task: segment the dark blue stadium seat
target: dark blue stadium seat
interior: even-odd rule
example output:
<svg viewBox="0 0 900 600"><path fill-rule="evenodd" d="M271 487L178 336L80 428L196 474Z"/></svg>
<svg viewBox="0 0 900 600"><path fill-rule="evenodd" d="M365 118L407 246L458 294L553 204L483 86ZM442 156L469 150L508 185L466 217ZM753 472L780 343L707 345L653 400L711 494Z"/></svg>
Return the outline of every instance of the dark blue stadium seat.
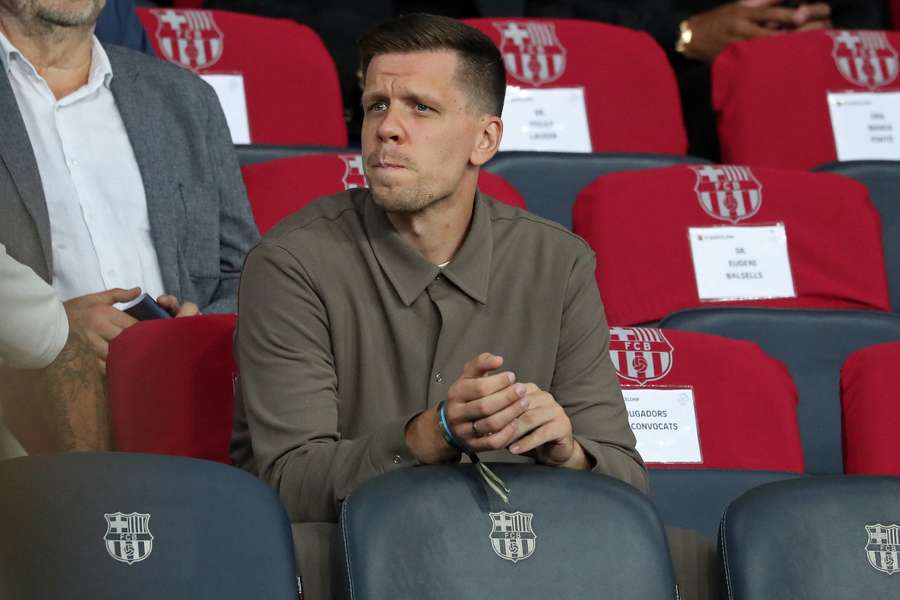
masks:
<svg viewBox="0 0 900 600"><path fill-rule="evenodd" d="M812 599L819 600L900 598L900 582L891 575L900 572L898 561L898 533L900 522L900 478L831 476L806 478L768 484L751 490L730 505L722 519L719 542L723 586L721 597L733 600Z"/></svg>
<svg viewBox="0 0 900 600"><path fill-rule="evenodd" d="M680 164L704 164L707 160L689 156L642 154L592 154L513 152L502 152L486 164L486 169L502 176L522 194L530 211L540 216L557 222L571 229L572 219L572 208L576 198L583 188L599 176L619 171L636 170ZM641 210L637 203L634 210Z"/></svg>
<svg viewBox="0 0 900 600"><path fill-rule="evenodd" d="M512 490L508 506L487 490L471 465L436 466L402 469L365 483L344 501L339 525L336 598L359 600L400 598L442 600L465 598L496 598L524 600L545 600L549 598L614 598L618 600L670 600L675 597L675 582L663 527L649 500L634 488L619 481L592 473L533 465L492 465Z"/></svg>
<svg viewBox="0 0 900 600"><path fill-rule="evenodd" d="M891 307L894 312L900 312L900 161L847 161L829 163L816 167L815 171L826 171L850 177L866 185L869 190L870 198L878 211L881 219L883 243Z"/></svg>
<svg viewBox="0 0 900 600"><path fill-rule="evenodd" d="M277 496L256 478L235 468L202 460L154 455L115 453L75 453L18 458L0 462L0 598L11 600L67 598L150 600L245 600L249 599L296 600L298 592L289 522Z"/></svg>
<svg viewBox="0 0 900 600"><path fill-rule="evenodd" d="M236 155L241 166L284 158L309 155L351 153L359 152L358 148L350 148L344 149L322 146L292 146L258 145L235 145Z"/></svg>
<svg viewBox="0 0 900 600"><path fill-rule="evenodd" d="M755 342L769 355L786 363L799 392L798 416L804 448L804 460L807 472L817 474L842 473L840 370L849 354L865 346L900 339L900 315L870 311L840 311L742 308L710 308L679 311L663 319L660 327L703 332Z"/></svg>
<svg viewBox="0 0 900 600"><path fill-rule="evenodd" d="M715 540L722 514L730 502L748 490L765 483L803 477L799 474L771 471L750 471L699 469L650 469L650 496L664 523L669 526L695 530Z"/></svg>

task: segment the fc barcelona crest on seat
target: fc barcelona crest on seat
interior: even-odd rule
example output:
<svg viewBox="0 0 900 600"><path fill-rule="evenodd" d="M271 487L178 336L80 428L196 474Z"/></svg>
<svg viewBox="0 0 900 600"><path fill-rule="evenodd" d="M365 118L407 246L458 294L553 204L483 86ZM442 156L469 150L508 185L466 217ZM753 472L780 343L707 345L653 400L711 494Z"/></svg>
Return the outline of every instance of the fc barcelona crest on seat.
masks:
<svg viewBox="0 0 900 600"><path fill-rule="evenodd" d="M212 12L200 10L152 9L158 25L155 33L161 50L167 60L194 71L199 71L213 66L223 55L224 35L216 23Z"/></svg>
<svg viewBox="0 0 900 600"><path fill-rule="evenodd" d="M867 31L840 31L830 33L834 43L832 54L837 68L843 77L855 85L873 90L891 84L897 77L900 66L897 52L883 32Z"/></svg>
<svg viewBox="0 0 900 600"><path fill-rule="evenodd" d="M616 327L610 330L610 344L609 351L610 357L619 377L636 383L641 386L653 381L657 381L665 377L672 369L674 349L660 330L651 328Z"/></svg>
<svg viewBox="0 0 900 600"><path fill-rule="evenodd" d="M556 81L563 75L566 67L566 50L558 39L554 24L550 23L505 21L492 23L501 32L500 50L508 73L515 79L531 86L538 86Z"/></svg>
<svg viewBox="0 0 900 600"><path fill-rule="evenodd" d="M736 224L755 215L760 209L762 202L762 185L754 175L749 167L728 165L707 165L700 167L690 167L696 174L695 191L701 206L706 213L714 218Z"/></svg>
<svg viewBox="0 0 900 600"><path fill-rule="evenodd" d="M107 524L107 531L103 538L109 555L116 560L130 565L145 560L152 551L154 538L149 529L150 514L117 512L104 514Z"/></svg>
<svg viewBox="0 0 900 600"><path fill-rule="evenodd" d="M495 553L503 559L516 563L532 556L536 548L536 536L532 528L533 513L517 512L513 513L503 512L489 513L493 526L490 536L491 545Z"/></svg>
<svg viewBox="0 0 900 600"><path fill-rule="evenodd" d="M888 525L876 524L865 526L869 538L866 548L866 552L869 564L878 571L892 575L900 570L900 526L894 524Z"/></svg>

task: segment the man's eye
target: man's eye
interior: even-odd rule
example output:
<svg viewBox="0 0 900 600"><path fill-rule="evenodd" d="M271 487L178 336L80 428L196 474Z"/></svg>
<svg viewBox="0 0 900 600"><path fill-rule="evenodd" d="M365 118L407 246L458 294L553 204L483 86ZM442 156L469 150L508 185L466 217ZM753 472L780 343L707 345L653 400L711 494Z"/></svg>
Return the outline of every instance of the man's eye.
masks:
<svg viewBox="0 0 900 600"><path fill-rule="evenodd" d="M426 105L421 103L417 103L415 106L415 110L418 112L427 112L431 110L429 106Z"/></svg>
<svg viewBox="0 0 900 600"><path fill-rule="evenodd" d="M384 112L387 108L387 103L383 102L384 101L374 102L374 103L370 104L368 110L371 112Z"/></svg>

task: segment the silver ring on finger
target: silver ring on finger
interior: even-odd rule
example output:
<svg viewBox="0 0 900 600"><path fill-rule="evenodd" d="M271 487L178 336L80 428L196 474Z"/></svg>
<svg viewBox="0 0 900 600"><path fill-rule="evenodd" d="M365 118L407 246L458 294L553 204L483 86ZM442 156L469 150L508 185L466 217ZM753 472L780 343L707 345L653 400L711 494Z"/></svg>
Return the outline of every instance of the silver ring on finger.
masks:
<svg viewBox="0 0 900 600"><path fill-rule="evenodd" d="M471 423L474 437L480 437L480 434L477 428L477 423L473 420Z"/></svg>

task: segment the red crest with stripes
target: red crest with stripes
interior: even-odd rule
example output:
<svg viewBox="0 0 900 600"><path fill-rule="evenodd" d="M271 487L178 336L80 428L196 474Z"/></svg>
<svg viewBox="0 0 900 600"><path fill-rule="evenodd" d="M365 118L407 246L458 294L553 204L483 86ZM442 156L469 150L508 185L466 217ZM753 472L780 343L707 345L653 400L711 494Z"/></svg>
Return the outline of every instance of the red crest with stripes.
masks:
<svg viewBox="0 0 900 600"><path fill-rule="evenodd" d="M342 179L345 190L368 187L364 172L362 158L361 154L343 154L339 156L345 166L345 171Z"/></svg>
<svg viewBox="0 0 900 600"><path fill-rule="evenodd" d="M697 175L695 190L701 206L705 212L714 218L736 224L740 221L754 216L760 209L762 202L762 185L756 178L749 167L728 165L705 165L691 167Z"/></svg>
<svg viewBox="0 0 900 600"><path fill-rule="evenodd" d="M503 21L492 23L501 33L500 51L503 57L507 71L515 79L530 86L537 86L553 82L562 76L566 67L566 51L557 37L554 24L523 21Z"/></svg>
<svg viewBox="0 0 900 600"><path fill-rule="evenodd" d="M839 31L830 33L834 43L832 54L837 68L843 77L855 85L873 90L891 84L897 77L900 66L897 53L884 33L875 31Z"/></svg>
<svg viewBox="0 0 900 600"><path fill-rule="evenodd" d="M160 49L167 60L192 70L197 71L211 67L222 57L225 36L216 23L212 12L200 10L151 9L158 22L156 34Z"/></svg>
<svg viewBox="0 0 900 600"><path fill-rule="evenodd" d="M648 328L617 327L610 329L610 357L619 377L642 386L650 382L662 379L670 372L673 364L674 349L660 329Z"/></svg>

